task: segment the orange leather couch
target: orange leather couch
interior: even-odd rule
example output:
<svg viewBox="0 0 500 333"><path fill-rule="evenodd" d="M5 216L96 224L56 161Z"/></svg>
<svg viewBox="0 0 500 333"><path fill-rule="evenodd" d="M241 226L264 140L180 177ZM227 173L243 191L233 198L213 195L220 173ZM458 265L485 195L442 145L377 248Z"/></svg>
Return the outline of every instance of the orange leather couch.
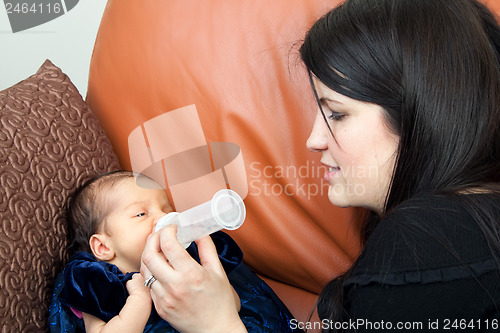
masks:
<svg viewBox="0 0 500 333"><path fill-rule="evenodd" d="M319 17L338 4L339 0L271 0L214 0L208 1L186 0L152 1L108 0L95 45L90 71L87 101L102 123L124 168L130 169L127 139L130 133L144 122L168 111L195 103L208 142L232 142L241 146L250 192L245 199L247 218L242 228L230 233L244 251L244 260L269 283L288 306L297 319L305 321L312 310L318 293L328 281L346 269L360 251L355 210L334 208L328 201L318 156L306 151L305 144L317 110L304 68L298 54L298 48L307 30ZM498 9L500 4L489 2Z"/></svg>

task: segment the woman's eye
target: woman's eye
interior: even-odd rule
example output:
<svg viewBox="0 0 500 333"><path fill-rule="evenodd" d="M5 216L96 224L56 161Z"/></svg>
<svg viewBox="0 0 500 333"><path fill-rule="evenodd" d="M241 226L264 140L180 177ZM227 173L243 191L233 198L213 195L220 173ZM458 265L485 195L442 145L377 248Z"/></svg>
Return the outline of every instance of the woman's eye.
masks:
<svg viewBox="0 0 500 333"><path fill-rule="evenodd" d="M328 119L335 121L339 121L343 119L345 116L345 114L340 113L332 111L330 115L328 115Z"/></svg>

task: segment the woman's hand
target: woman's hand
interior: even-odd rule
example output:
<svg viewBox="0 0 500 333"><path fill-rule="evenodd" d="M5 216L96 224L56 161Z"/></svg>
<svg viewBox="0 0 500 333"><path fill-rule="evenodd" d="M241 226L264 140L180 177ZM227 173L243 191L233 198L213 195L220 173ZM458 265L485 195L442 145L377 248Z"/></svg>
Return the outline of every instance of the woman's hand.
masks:
<svg viewBox="0 0 500 333"><path fill-rule="evenodd" d="M181 332L247 332L238 315L238 310L232 288L218 258L216 249L210 237L205 237L197 241L201 265L196 262L185 250L177 240L176 236L177 226L168 226L153 234L149 238L142 256L141 274L146 279L153 275L157 279L151 286L151 297L160 316Z"/></svg>

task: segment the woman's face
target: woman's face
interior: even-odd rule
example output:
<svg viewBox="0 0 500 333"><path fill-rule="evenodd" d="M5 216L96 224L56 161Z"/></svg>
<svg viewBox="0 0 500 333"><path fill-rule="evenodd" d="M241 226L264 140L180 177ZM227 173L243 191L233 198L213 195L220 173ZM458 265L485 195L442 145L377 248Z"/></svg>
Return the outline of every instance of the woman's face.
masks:
<svg viewBox="0 0 500 333"><path fill-rule="evenodd" d="M320 103L327 119L326 124L319 109L310 136L307 142L307 148L314 152L322 153L321 162L328 168L323 178L329 183L328 197L334 205L341 207L357 206L364 207L379 213L383 212L385 200L389 187L394 167L399 137L391 131L386 123L383 108L378 105L353 99L340 94L332 90L315 78L313 79Z"/></svg>

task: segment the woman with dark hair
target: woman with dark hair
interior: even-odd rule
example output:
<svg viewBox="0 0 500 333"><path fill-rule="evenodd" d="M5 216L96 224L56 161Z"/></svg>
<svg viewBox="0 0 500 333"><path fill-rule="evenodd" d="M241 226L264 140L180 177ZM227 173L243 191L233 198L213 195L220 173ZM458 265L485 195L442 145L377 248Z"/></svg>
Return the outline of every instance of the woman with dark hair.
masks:
<svg viewBox="0 0 500 333"><path fill-rule="evenodd" d="M318 303L320 317L340 322L355 318L373 322L420 323L429 330L428 323L437 323L434 328L444 329L447 323L450 329L455 320L471 329L500 328L500 292L498 288L500 259L500 29L491 13L479 2L468 0L353 0L346 2L318 21L311 29L301 49L301 56L308 70L320 110L312 133L307 144L310 150L322 153L322 160L331 170L326 176L330 184L329 201L340 206L360 206L368 208L372 213L364 225L364 251L348 272L325 287ZM364 196L349 189L361 184ZM371 166L379 172L368 173L359 171ZM342 169L355 170L344 174Z"/></svg>
<svg viewBox="0 0 500 333"><path fill-rule="evenodd" d="M329 168L324 177L329 183L329 199L334 205L365 207L368 212L362 235L364 247L360 256L348 271L325 287L318 302L318 310L324 331L404 330L409 331L473 330L496 331L500 326L500 28L489 10L476 0L348 0L314 23L299 52L308 70L319 111L306 147L321 154L321 162ZM147 276L153 274L158 282L152 292L157 309L169 322L173 318L182 332L193 328L185 319L190 311L197 310L200 319L198 330L209 327L219 332L244 331L231 304L228 290L210 243L204 238L199 244L206 263L200 267L188 262L185 254L175 242L175 230L166 229L150 238L143 256L142 273ZM192 298L197 301L184 302L177 295L180 289L184 299ZM190 308L189 303L199 304L197 309ZM192 281L213 281L202 285ZM211 312L213 304L218 304L216 312ZM204 279L191 278L198 275Z"/></svg>

